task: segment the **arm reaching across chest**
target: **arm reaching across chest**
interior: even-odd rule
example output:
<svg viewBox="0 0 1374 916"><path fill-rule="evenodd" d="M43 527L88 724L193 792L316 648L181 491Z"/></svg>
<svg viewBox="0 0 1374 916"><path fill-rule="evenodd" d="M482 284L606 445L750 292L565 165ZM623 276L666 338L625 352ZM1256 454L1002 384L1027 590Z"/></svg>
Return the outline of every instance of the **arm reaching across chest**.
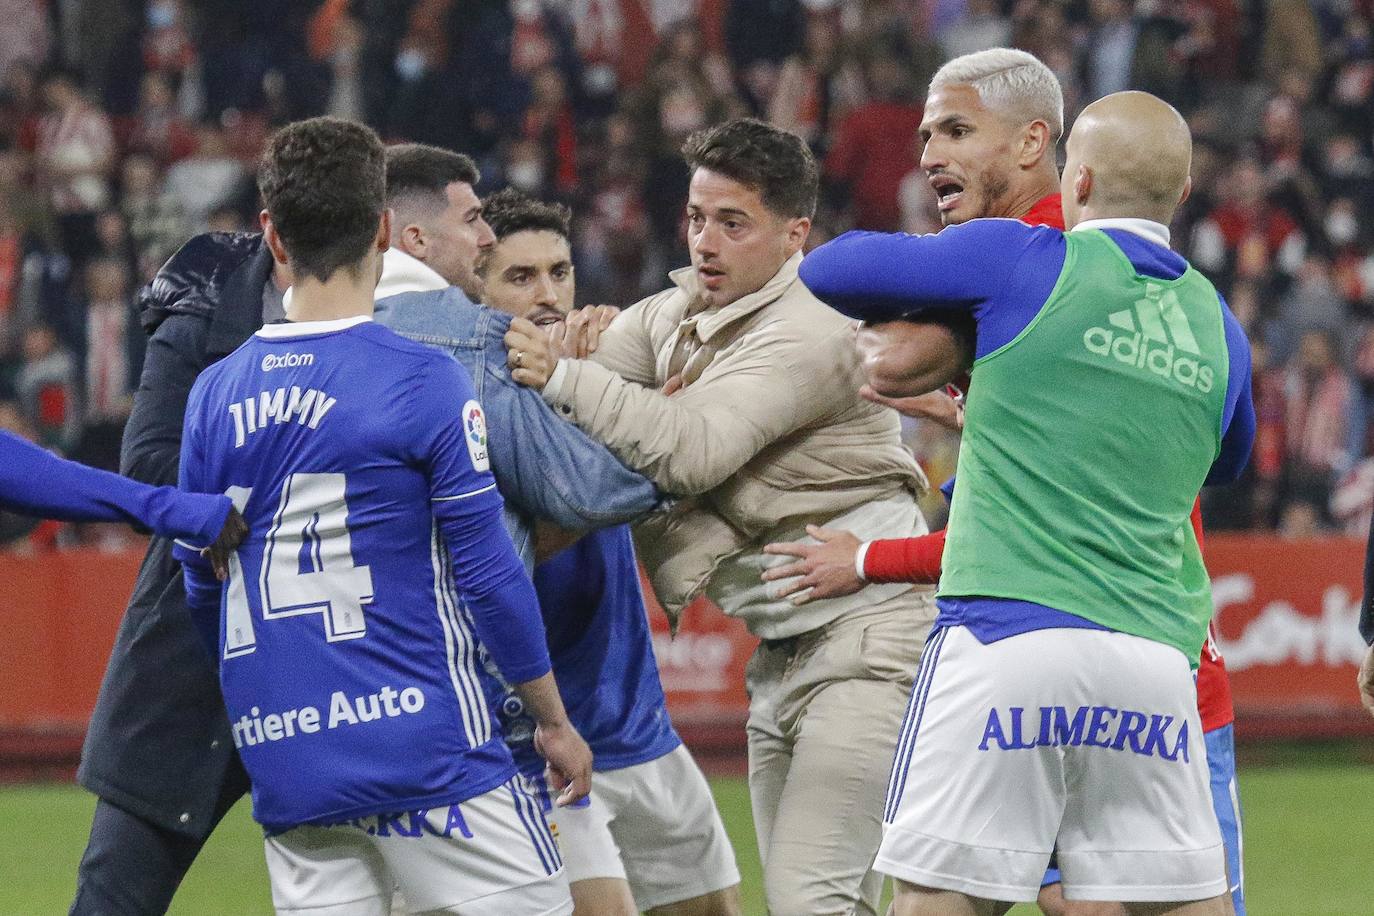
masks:
<svg viewBox="0 0 1374 916"><path fill-rule="evenodd" d="M220 533L230 512L228 497L180 492L171 486L153 487L114 474L60 458L12 434L0 430L0 503L17 511L61 520L123 522L145 527L164 537L181 538L204 546L212 543Z"/></svg>
<svg viewBox="0 0 1374 916"><path fill-rule="evenodd" d="M857 340L866 375L876 393L890 397L922 395L953 379L971 363L1009 343L1030 324L1050 296L1064 264L1064 236L1055 229L1029 227L1015 220L978 220L925 236L861 232L850 232L815 250L803 260L799 275L817 297L845 315L865 321Z"/></svg>
<svg viewBox="0 0 1374 916"><path fill-rule="evenodd" d="M1022 329L1044 303L1064 262L1063 233L1043 227L1029 227L1015 220L982 219L926 235L851 231L815 249L803 261L798 274L814 295L846 316L873 323L913 317L930 312L968 312L978 321L980 336L986 325L1010 324L1019 316ZM1009 288L1011 277L1016 276L1015 290Z"/></svg>

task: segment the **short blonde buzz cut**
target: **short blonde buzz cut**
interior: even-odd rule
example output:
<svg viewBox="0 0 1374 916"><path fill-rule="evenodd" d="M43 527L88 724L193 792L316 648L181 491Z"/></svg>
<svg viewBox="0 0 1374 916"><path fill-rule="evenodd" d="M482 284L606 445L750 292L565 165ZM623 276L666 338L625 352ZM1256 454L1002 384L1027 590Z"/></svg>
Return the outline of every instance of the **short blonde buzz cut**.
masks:
<svg viewBox="0 0 1374 916"><path fill-rule="evenodd" d="M1057 78L1045 64L1028 52L1007 48L994 48L961 56L947 62L935 74L930 83L929 92L951 85L971 85L977 92L984 105L1022 123L1041 120L1049 126L1054 142L1058 141L1063 132L1063 93Z"/></svg>

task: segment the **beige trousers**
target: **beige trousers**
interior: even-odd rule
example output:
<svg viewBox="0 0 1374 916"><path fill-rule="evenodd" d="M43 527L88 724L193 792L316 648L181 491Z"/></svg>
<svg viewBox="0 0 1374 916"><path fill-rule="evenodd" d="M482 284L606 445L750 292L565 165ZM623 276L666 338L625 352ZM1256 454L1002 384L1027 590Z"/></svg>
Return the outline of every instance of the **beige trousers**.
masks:
<svg viewBox="0 0 1374 916"><path fill-rule="evenodd" d="M883 878L870 870L881 839L882 814L895 747L923 644L933 617L931 590L926 589L914 603L910 594L845 617L792 639L762 642L747 666L746 680L751 702L748 722L749 786L769 912L773 916L875 916Z"/></svg>

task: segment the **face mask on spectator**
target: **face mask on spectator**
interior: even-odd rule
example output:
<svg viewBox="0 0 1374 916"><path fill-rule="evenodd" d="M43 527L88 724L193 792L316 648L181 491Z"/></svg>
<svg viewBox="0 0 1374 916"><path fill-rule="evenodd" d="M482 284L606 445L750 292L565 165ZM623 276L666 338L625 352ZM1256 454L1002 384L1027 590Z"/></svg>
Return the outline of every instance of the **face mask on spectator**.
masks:
<svg viewBox="0 0 1374 916"><path fill-rule="evenodd" d="M617 77L615 69L604 63L597 63L586 67L583 72L583 87L588 94L595 96L609 95L615 92L617 84Z"/></svg>
<svg viewBox="0 0 1374 916"><path fill-rule="evenodd" d="M506 167L506 179L510 184L523 191L531 193L538 191L543 183L543 168L539 162L526 160L513 162Z"/></svg>
<svg viewBox="0 0 1374 916"><path fill-rule="evenodd" d="M422 51L412 48L401 51L396 57L395 66L397 74L404 80L409 82L419 79L425 72L427 65L426 58Z"/></svg>
<svg viewBox="0 0 1374 916"><path fill-rule="evenodd" d="M146 16L148 26L153 29L159 29L170 28L175 24L176 12L174 5L169 2L154 2L148 6Z"/></svg>
<svg viewBox="0 0 1374 916"><path fill-rule="evenodd" d="M1327 214L1324 225L1328 240L1337 245L1345 245L1354 241L1359 231L1359 224L1354 214L1349 209L1333 207Z"/></svg>

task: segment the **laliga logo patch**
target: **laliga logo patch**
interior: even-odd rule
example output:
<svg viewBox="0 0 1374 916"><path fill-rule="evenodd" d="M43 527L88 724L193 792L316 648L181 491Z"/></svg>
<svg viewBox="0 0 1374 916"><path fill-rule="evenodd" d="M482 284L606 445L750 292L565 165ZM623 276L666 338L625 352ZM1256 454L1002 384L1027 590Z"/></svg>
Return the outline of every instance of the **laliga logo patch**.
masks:
<svg viewBox="0 0 1374 916"><path fill-rule="evenodd" d="M476 400L469 400L464 406L462 411L465 440L475 471L486 472L490 470L490 466L487 448L487 432L483 410Z"/></svg>

